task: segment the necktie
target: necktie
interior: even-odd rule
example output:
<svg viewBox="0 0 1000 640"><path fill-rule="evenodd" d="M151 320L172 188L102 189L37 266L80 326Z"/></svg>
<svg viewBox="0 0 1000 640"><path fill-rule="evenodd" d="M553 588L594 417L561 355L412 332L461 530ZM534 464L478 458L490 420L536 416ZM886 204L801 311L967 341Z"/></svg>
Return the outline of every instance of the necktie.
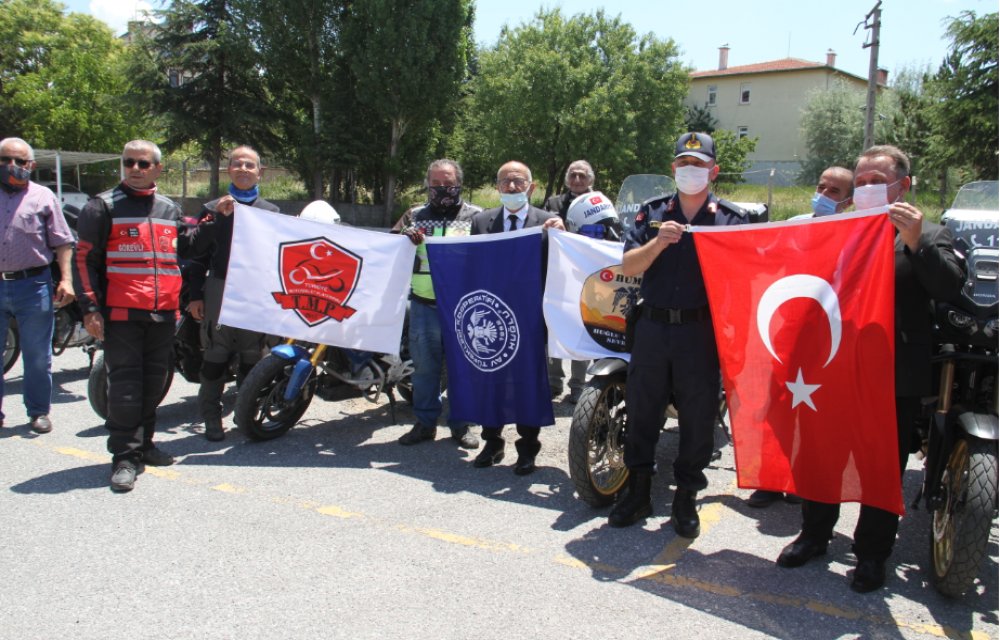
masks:
<svg viewBox="0 0 1000 640"><path fill-rule="evenodd" d="M508 218L510 224L509 229L511 231L517 230L518 226L518 217L514 214L510 214Z"/></svg>

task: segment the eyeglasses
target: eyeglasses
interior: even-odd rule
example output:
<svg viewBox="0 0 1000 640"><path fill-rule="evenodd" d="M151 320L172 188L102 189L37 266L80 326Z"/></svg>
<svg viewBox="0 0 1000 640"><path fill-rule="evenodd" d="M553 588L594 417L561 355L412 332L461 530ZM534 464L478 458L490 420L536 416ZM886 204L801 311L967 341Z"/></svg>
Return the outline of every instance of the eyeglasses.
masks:
<svg viewBox="0 0 1000 640"><path fill-rule="evenodd" d="M235 168L249 170L255 170L258 164L253 161L241 160L243 161L235 160L230 162L230 168Z"/></svg>
<svg viewBox="0 0 1000 640"><path fill-rule="evenodd" d="M8 156L0 156L0 164L6 165L13 161L17 166L21 167L25 167L32 160Z"/></svg>
<svg viewBox="0 0 1000 640"><path fill-rule="evenodd" d="M145 170L150 168L154 163L147 160L139 160L132 158L124 158L121 163L127 168L132 168L137 165L141 170Z"/></svg>
<svg viewBox="0 0 1000 640"><path fill-rule="evenodd" d="M529 181L523 178L506 178L498 180L498 186L503 187L509 185L511 185L518 189L522 189L526 187L529 183Z"/></svg>

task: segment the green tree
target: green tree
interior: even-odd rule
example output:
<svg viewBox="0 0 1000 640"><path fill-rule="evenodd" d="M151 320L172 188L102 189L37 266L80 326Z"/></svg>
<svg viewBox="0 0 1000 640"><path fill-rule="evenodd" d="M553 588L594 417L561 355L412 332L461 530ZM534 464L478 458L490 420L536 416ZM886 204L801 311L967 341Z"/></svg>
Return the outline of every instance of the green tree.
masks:
<svg viewBox="0 0 1000 640"><path fill-rule="evenodd" d="M753 163L748 157L755 149L758 141L756 137L752 138L747 136L739 138L731 131L723 129L716 129L711 133L716 149L716 156L720 171L717 182L723 184L738 184L744 182L743 173L747 171Z"/></svg>
<svg viewBox="0 0 1000 640"><path fill-rule="evenodd" d="M496 46L480 52L463 138L473 142L477 178L490 180L504 161L515 159L525 162L545 185L546 197L559 188L568 163L580 158L588 159L598 172L598 184L618 184L627 174L661 169L671 156L675 137L680 134L684 116L683 100L688 86L687 70L677 60L677 48L671 40L660 40L650 34L639 37L631 26L600 11L567 19L558 10L540 11L531 23L502 31Z"/></svg>
<svg viewBox="0 0 1000 640"><path fill-rule="evenodd" d="M343 34L345 51L358 104L375 116L383 128L382 142L375 147L384 149L382 196L385 204L385 225L391 224L398 178L408 164L405 160L408 154L423 156L431 132L459 100L459 85L467 76L467 62L471 47L471 32L474 10L472 0L367 0L351 3Z"/></svg>
<svg viewBox="0 0 1000 640"><path fill-rule="evenodd" d="M998 13L994 12L977 18L973 11L965 11L948 25L947 34L952 43L950 51L930 83L929 89L934 99L929 111L933 129L932 147L937 157L953 166L970 166L977 177L985 179L996 179L998 175L998 32Z"/></svg>
<svg viewBox="0 0 1000 640"><path fill-rule="evenodd" d="M688 131L694 131L712 134L718 125L718 121L707 104L700 106L696 105L687 107L685 118L685 129Z"/></svg>
<svg viewBox="0 0 1000 640"><path fill-rule="evenodd" d="M0 126L0 137L16 135L30 141L35 147L93 151L117 151L125 141L143 134L148 128L130 102L120 99L128 90L127 76L124 69L124 49L107 26L89 16L73 13L63 16L62 5L49 1L9 0L0 4L4 12L4 20L0 22L0 100L4 106L5 120Z"/></svg>
<svg viewBox="0 0 1000 640"><path fill-rule="evenodd" d="M262 72L257 51L250 40L247 22L238 2L231 0L174 0L168 8L157 13L162 22L154 26L134 44L132 73L148 112L163 119L165 133L164 146L168 149L177 148L188 142L196 143L211 167L210 194L213 198L219 194L219 168L226 145L236 143L251 144L263 151L277 147L279 139L275 131L278 117L261 76Z"/></svg>
<svg viewBox="0 0 1000 640"><path fill-rule="evenodd" d="M863 149L866 100L865 91L853 87L842 81L837 81L828 89L817 88L810 92L800 125L805 135L808 156L799 175L799 181L803 184L815 184L823 170L834 165L853 167L856 159ZM875 144L895 144L899 136L895 126L899 119L898 101L892 92L882 90L876 98Z"/></svg>

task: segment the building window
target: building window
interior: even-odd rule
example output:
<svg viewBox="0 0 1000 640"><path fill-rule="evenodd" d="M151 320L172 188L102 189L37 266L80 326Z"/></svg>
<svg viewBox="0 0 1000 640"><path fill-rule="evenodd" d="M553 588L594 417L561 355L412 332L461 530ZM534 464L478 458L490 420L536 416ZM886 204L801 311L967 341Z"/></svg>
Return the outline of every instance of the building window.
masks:
<svg viewBox="0 0 1000 640"><path fill-rule="evenodd" d="M740 88L740 95L739 104L749 104L751 100L751 83L741 83Z"/></svg>
<svg viewBox="0 0 1000 640"><path fill-rule="evenodd" d="M745 138L749 136L749 130L748 126L739 126L737 129L738 139Z"/></svg>
<svg viewBox="0 0 1000 640"><path fill-rule="evenodd" d="M715 106L717 98L717 85L708 85L708 91L707 106Z"/></svg>

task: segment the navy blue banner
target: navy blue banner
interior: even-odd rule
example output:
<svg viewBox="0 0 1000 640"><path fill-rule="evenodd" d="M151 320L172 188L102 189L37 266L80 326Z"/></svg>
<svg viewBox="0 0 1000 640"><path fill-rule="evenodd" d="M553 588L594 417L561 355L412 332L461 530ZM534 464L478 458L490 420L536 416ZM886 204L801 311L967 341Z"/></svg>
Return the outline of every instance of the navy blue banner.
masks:
<svg viewBox="0 0 1000 640"><path fill-rule="evenodd" d="M538 427L555 424L547 376L545 344L545 327L542 308L542 237L540 229L509 233L430 241L427 248L444 341L448 373L448 392L451 419L491 426L510 424Z"/></svg>

